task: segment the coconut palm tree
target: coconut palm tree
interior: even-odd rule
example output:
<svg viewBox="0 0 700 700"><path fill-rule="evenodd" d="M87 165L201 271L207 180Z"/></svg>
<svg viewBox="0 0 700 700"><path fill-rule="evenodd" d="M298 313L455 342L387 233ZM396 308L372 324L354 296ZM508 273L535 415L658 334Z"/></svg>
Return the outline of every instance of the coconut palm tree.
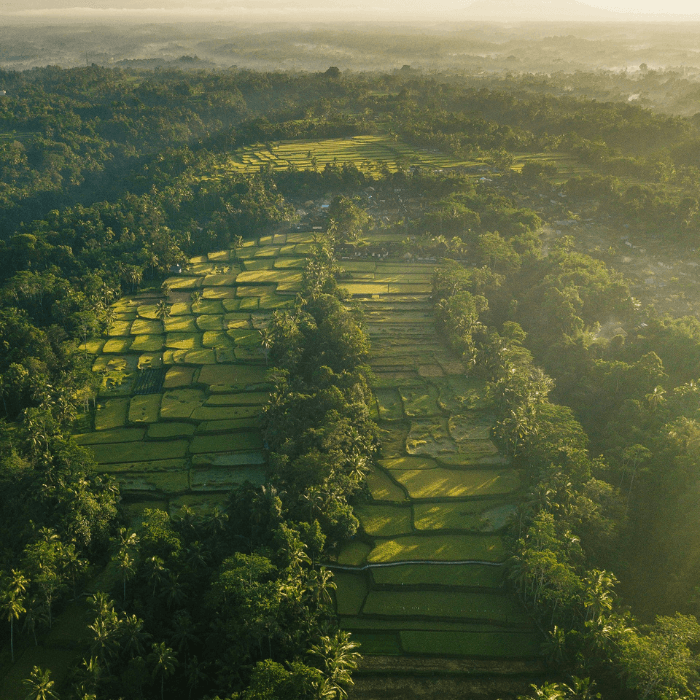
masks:
<svg viewBox="0 0 700 700"><path fill-rule="evenodd" d="M124 617L120 624L121 638L121 649L128 654L130 658L139 657L143 655L145 643L151 638L151 635L143 629L144 625L144 621L135 615Z"/></svg>
<svg viewBox="0 0 700 700"><path fill-rule="evenodd" d="M3 590L0 602L0 609L10 624L11 658L13 664L15 660L14 655L14 621L19 619L20 616L26 612L24 605L24 599L8 586Z"/></svg>
<svg viewBox="0 0 700 700"><path fill-rule="evenodd" d="M166 678L174 674L177 663L177 659L174 651L163 642L152 644L152 652L149 658L154 663L153 678L160 676L161 684L161 700L164 698L164 682Z"/></svg>
<svg viewBox="0 0 700 700"><path fill-rule="evenodd" d="M193 312L197 306L198 308L202 298L202 292L198 290L191 292L190 296L191 306Z"/></svg>
<svg viewBox="0 0 700 700"><path fill-rule="evenodd" d="M48 624L48 615L44 603L37 597L32 597L29 601L27 606L25 618L22 630L27 633L31 632L36 646L38 646L38 642L36 634L36 628L37 624Z"/></svg>
<svg viewBox="0 0 700 700"><path fill-rule="evenodd" d="M265 358L267 366L269 359L269 354L272 347L272 337L267 329L263 329L260 331L261 339L261 350Z"/></svg>
<svg viewBox="0 0 700 700"><path fill-rule="evenodd" d="M148 574L148 579L153 583L152 596L154 599L157 585L162 582L167 574L167 570L163 559L156 555L146 560L146 567Z"/></svg>
<svg viewBox="0 0 700 700"><path fill-rule="evenodd" d="M157 319L161 321L164 325L166 318L170 317L171 308L166 301L161 299L156 306L156 310L155 314Z"/></svg>
<svg viewBox="0 0 700 700"><path fill-rule="evenodd" d="M189 690L188 694L188 698L191 698L193 692L202 682L207 680L210 677L206 671L207 663L199 661L197 656L194 655L187 666L188 676L188 686Z"/></svg>
<svg viewBox="0 0 700 700"><path fill-rule="evenodd" d="M361 657L356 650L358 645L350 640L350 633L341 630L336 633L334 637L323 636L318 644L311 647L309 654L317 658L320 669L324 676L322 691L322 696L334 700L342 700L347 697L346 687L353 684L351 673L356 668Z"/></svg>
<svg viewBox="0 0 700 700"><path fill-rule="evenodd" d="M28 687L29 691L23 700L58 700L58 697L52 689L55 684L50 679L50 670L43 670L36 665L31 672L30 678L25 680L24 684Z"/></svg>
<svg viewBox="0 0 700 700"><path fill-rule="evenodd" d="M127 547L122 547L112 558L116 563L122 577L123 587L123 601L126 602L126 584L135 574L136 570L135 561Z"/></svg>

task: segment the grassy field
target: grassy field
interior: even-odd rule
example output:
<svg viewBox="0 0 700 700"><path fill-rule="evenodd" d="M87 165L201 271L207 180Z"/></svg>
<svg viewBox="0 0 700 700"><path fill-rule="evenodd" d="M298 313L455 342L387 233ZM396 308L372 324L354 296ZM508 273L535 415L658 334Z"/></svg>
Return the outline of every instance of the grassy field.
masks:
<svg viewBox="0 0 700 700"><path fill-rule="evenodd" d="M387 135L367 135L344 138L272 142L268 144L256 144L238 149L223 169L236 172L255 172L267 167L277 170L293 167L306 170L316 168L321 170L328 164L352 163L365 173L379 173L384 167L394 172L401 166L416 166L435 169L461 167L479 165L474 161L464 161L448 155L424 149L419 149L395 140Z"/></svg>
<svg viewBox="0 0 700 700"><path fill-rule="evenodd" d="M410 498L417 499L456 498L489 496L509 494L518 488L520 481L517 473L512 470L503 471L483 470L463 471L437 468L430 470L396 470L392 472L394 477L407 491Z"/></svg>
<svg viewBox="0 0 700 700"><path fill-rule="evenodd" d="M475 560L487 562L499 562L504 560L506 553L501 537L494 535L445 535L441 534L432 536L416 535L377 540L375 546L369 554L368 561L374 563L400 561L452 561Z"/></svg>
<svg viewBox="0 0 700 700"><path fill-rule="evenodd" d="M355 508L364 537L340 549L338 564L360 567L349 591L346 581L337 593L341 624L364 644L364 654L430 655L513 659L537 657L541 639L515 599L505 592L503 563L508 555L501 533L516 508L520 477L490 438L494 419L483 381L466 377L465 368L441 343L434 330L429 280L434 266L405 265L395 261L343 260L346 277L342 284L360 304L372 343L371 365L381 456L368 476L368 500Z"/></svg>
<svg viewBox="0 0 700 700"><path fill-rule="evenodd" d="M391 260L342 260L346 276L342 283L365 310L365 324L372 341L371 369L380 444L379 464L371 469L362 503L355 508L362 530L337 553L337 564L357 570L335 572L337 613L351 624L366 654L433 654L509 658L530 657L537 644L517 603L503 591L502 561L508 556L500 532L512 514L521 480L489 438L493 420L482 382L466 378L463 366L442 344L433 331L429 281L433 266ZM119 478L131 518L146 506L206 510L221 505L229 489L245 481L264 484L265 459L260 431L260 412L269 398L273 378L261 349L261 335L274 312L292 305L313 235L302 232L263 237L242 246L193 258L183 272L166 280L168 317L157 318L159 293L147 292L114 304L114 319L104 337L90 340L85 346L101 383L92 431L81 434L78 440L94 452L100 469ZM349 163L361 158L389 164L399 146L374 137L307 144L273 144L274 167L285 167L290 158L303 162L311 149L319 167L341 157L330 149L342 147ZM236 155L241 169L257 169L253 147ZM152 377L152 389L142 391L146 377ZM434 163L438 155L425 153L425 163Z"/></svg>
<svg viewBox="0 0 700 700"><path fill-rule="evenodd" d="M260 412L269 399L271 379L261 347L261 329L265 329L273 312L291 305L312 236L302 232L247 241L240 249L219 251L193 258L181 273L165 280L165 294L149 291L121 299L113 305L113 317L103 338L90 339L81 349L93 357L93 370L101 379L92 426L94 431L79 435L79 441L93 451L100 470L117 475L126 498L148 496L175 509L185 498L203 509L244 479L263 484L265 471L260 430ZM169 314L159 319L158 302L165 300Z"/></svg>
<svg viewBox="0 0 700 700"><path fill-rule="evenodd" d="M385 537L410 533L412 529L412 512L410 507L389 505L375 505L368 504L355 507L355 514L360 520L365 531L368 535Z"/></svg>
<svg viewBox="0 0 700 700"><path fill-rule="evenodd" d="M477 632L451 631L432 631L402 630L399 635L402 649L406 654L423 654L427 648L432 654L442 656L462 656L488 658L518 658L539 656L542 639L538 633L489 631Z"/></svg>
<svg viewBox="0 0 700 700"><path fill-rule="evenodd" d="M498 588L502 586L504 579L504 568L500 566L494 566L483 564L457 564L443 565L407 564L406 565L378 568L372 569L372 577L375 585L396 586L446 586L484 588Z"/></svg>
<svg viewBox="0 0 700 700"><path fill-rule="evenodd" d="M448 620L474 620L506 625L528 624L529 619L515 598L508 595L485 593L442 591L436 596L433 591L369 591L362 610L364 616L378 616L384 618L395 616L410 618L444 618Z"/></svg>

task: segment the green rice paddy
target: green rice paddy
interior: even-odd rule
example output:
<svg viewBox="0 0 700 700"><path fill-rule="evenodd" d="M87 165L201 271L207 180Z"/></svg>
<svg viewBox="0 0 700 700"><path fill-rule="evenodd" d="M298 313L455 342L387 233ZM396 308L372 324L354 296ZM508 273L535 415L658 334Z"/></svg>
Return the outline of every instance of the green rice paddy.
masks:
<svg viewBox="0 0 700 700"><path fill-rule="evenodd" d="M237 172L257 172L262 167L270 167L275 170L285 169L291 166L301 169L322 169L328 164L352 163L365 173L380 172L383 167L395 172L401 165L414 165L427 168L447 168L476 165L475 161L463 161L452 156L410 146L383 135L366 135L347 138L272 142L268 145L257 144L238 149L224 169Z"/></svg>
<svg viewBox="0 0 700 700"><path fill-rule="evenodd" d="M480 622L490 622L503 625L528 625L529 618L515 598L505 594L479 593L456 591L441 591L438 596L432 591L371 590L365 600L362 610L363 616L378 616L384 618L396 616L411 618L445 618L449 620L472 620Z"/></svg>
<svg viewBox="0 0 700 700"><path fill-rule="evenodd" d="M513 514L520 478L490 440L492 420L482 383L466 377L461 363L445 349L433 330L429 280L434 266L397 261L341 260L345 273L342 283L363 308L372 344L371 368L380 443L379 463L368 474L366 491L355 512L362 526L356 538L338 551L337 564L353 571L336 571L336 602L342 624L355 632L366 653L514 658L537 656L539 640L517 602L503 591L503 561L508 556L500 532ZM261 349L261 334L275 311L292 306L313 234L301 232L268 236L236 248L193 258L181 274L166 279L167 296L146 293L118 301L108 335L85 344L101 383L92 431L79 436L79 441L94 452L100 470L116 475L132 510L154 503L172 511L184 504L203 511L221 505L227 492L241 482L265 483L265 460L260 432L260 412L269 398L273 378ZM299 165L312 149L319 166L341 156L323 150L344 146L349 163L373 153L387 165L402 145L383 143L380 136L300 145L273 144L274 168L296 159ZM230 167L246 170L258 168L252 148L237 153ZM157 391L139 390L148 371L159 378ZM158 302L164 298L171 313L162 321L157 318ZM426 163L441 156L425 153Z"/></svg>
<svg viewBox="0 0 700 700"><path fill-rule="evenodd" d="M425 631L403 630L399 633L402 650L408 654L425 653L426 648L435 656L475 656L489 658L508 658L533 657L539 654L542 641L540 634L531 632L514 632L490 631L465 633L456 631Z"/></svg>
<svg viewBox="0 0 700 700"><path fill-rule="evenodd" d="M515 511L521 479L490 438L494 420L483 382L466 376L464 367L441 343L434 332L429 282L433 266L380 261L342 260L345 275L342 284L360 304L372 344L370 362L380 445L380 456L368 477L366 499L354 509L362 527L360 538L341 549L337 564L357 568L351 579L343 570L344 584L336 593L341 624L364 644L363 653L515 659L539 656L541 637L517 601L504 589L504 562L508 555L501 532Z"/></svg>
<svg viewBox="0 0 700 700"><path fill-rule="evenodd" d="M369 590L367 585L365 576L343 572L337 572L334 576L333 580L336 585L336 590L337 610L339 615L359 615L363 604Z"/></svg>
<svg viewBox="0 0 700 700"><path fill-rule="evenodd" d="M94 414L93 431L79 436L79 441L94 452L99 470L116 474L126 499L148 495L168 504L192 498L203 507L246 479L258 484L264 481L265 469L260 430L260 412L269 399L272 380L261 349L261 330L267 326L274 311L292 305L304 263L303 250L313 239L311 232L279 235L245 243L238 251L224 250L193 258L181 273L165 280L165 293L145 292L113 304L113 317L105 337L91 339L81 348L93 357L93 368L101 383ZM236 259L244 256L262 263L244 266ZM169 314L159 320L160 301L167 303ZM195 290L201 297L190 297Z"/></svg>
<svg viewBox="0 0 700 700"><path fill-rule="evenodd" d="M377 539L375 546L368 555L368 562L373 563L380 563L400 561L462 561L473 560L487 562L500 562L505 559L506 553L501 537L494 535L441 535L432 536L412 535L390 539Z"/></svg>
<svg viewBox="0 0 700 700"><path fill-rule="evenodd" d="M412 513L410 507L378 504L377 505L363 504L355 508L355 514L361 520L364 531L371 536L384 537L405 534L409 534L412 530Z"/></svg>
<svg viewBox="0 0 700 700"><path fill-rule="evenodd" d="M431 586L489 588L498 588L502 586L504 581L504 567L482 564L459 564L441 565L419 564L412 563L406 565L387 567L379 567L372 569L372 578L375 585L380 586Z"/></svg>
<svg viewBox="0 0 700 700"><path fill-rule="evenodd" d="M520 484L518 473L511 470L502 471L484 470L462 471L437 468L432 470L397 470L392 472L394 477L407 491L410 497L414 499L455 498L490 496L508 494L516 490Z"/></svg>

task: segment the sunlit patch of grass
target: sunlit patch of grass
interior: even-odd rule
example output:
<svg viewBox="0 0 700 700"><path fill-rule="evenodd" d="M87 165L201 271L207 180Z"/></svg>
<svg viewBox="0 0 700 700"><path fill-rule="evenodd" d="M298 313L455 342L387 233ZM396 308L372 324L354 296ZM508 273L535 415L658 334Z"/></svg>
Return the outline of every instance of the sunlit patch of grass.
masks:
<svg viewBox="0 0 700 700"><path fill-rule="evenodd" d="M403 506L383 505L364 504L355 507L355 513L366 533L371 536L381 536L385 537L405 534L409 534L412 530L410 507Z"/></svg>
<svg viewBox="0 0 700 700"><path fill-rule="evenodd" d="M496 535L483 535L451 534L433 536L411 535L384 540L378 540L368 557L368 561L373 563L399 561L457 561L470 560L492 562L501 562L505 557L505 549L502 539Z"/></svg>
<svg viewBox="0 0 700 700"><path fill-rule="evenodd" d="M367 485L371 496L373 500L378 501L401 502L406 500L406 493L402 488L393 482L383 470L376 468L370 470L366 477Z"/></svg>
<svg viewBox="0 0 700 700"><path fill-rule="evenodd" d="M436 586L434 585L482 588L501 588L504 582L504 567L481 564L460 564L442 565L420 564L406 564L406 565L376 568L372 569L372 576L375 584L396 586L411 585Z"/></svg>
<svg viewBox="0 0 700 700"><path fill-rule="evenodd" d="M499 495L512 493L520 486L519 472L512 470L499 471L493 470L451 470L438 468L430 470L396 470L392 472L393 477L408 491L410 497L415 499L456 498Z"/></svg>

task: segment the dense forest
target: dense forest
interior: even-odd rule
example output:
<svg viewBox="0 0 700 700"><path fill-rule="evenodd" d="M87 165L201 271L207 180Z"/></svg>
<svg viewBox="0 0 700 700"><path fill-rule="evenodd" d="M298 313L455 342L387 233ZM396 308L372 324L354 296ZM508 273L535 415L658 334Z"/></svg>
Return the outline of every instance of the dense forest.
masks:
<svg viewBox="0 0 700 700"><path fill-rule="evenodd" d="M344 260L359 256L428 261L433 268L430 296L436 332L462 362L464 376L482 382L494 414L492 438L524 478L518 505L506 528L508 586L542 633L542 668L526 698L679 698L700 696L698 593L700 566L696 495L700 482L700 301L680 279L644 283L625 275L624 255L643 249L647 268L656 259L700 263L700 121L623 101L596 101L558 89L555 82L514 75L488 87L451 75L425 75L408 67L388 73L349 73L332 66L316 73L92 67L0 72L0 170L0 340L0 599L3 615L2 672L9 678L17 656L48 647L55 621L81 605L91 612L64 675L52 681L51 660L35 665L18 692L33 698L246 698L344 698L362 651L338 624L330 563L361 528L353 508L367 498L366 476L381 447L372 394L367 321L345 288ZM260 335L272 395L259 424L265 453L265 484L243 483L226 495L225 507L207 512L147 508L134 520L134 499L72 435L91 431L101 388L89 343L115 324L114 303L145 291L161 298L152 323L167 323L171 272L215 251L231 250L242 259L245 243L294 229L313 231L297 292ZM313 144L367 137L386 143L384 159L325 157ZM308 167L275 161L275 147L297 143ZM236 157L247 148L270 155L267 164L251 167ZM439 168L425 164L438 154L454 160ZM203 302L195 290L186 303Z"/></svg>

